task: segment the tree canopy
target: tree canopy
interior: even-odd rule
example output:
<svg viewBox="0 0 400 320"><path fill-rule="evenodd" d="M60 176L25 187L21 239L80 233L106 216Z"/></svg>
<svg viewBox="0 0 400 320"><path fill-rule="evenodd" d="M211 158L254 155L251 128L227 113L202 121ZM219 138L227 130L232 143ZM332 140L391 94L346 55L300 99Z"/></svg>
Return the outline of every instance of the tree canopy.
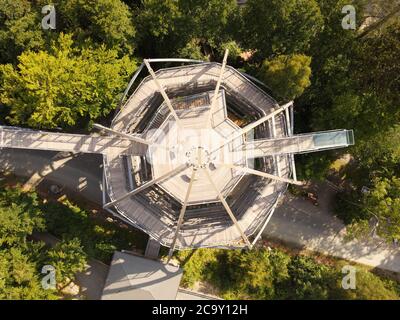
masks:
<svg viewBox="0 0 400 320"><path fill-rule="evenodd" d="M62 32L74 34L75 40L83 44L89 37L94 43L103 44L109 49L113 49L124 54L132 54L135 47L135 40L136 30L133 22L131 10L122 0L69 0L67 1L59 1L55 4L57 15L57 29Z"/></svg>
<svg viewBox="0 0 400 320"><path fill-rule="evenodd" d="M61 34L49 52L41 51L37 52L27 51L20 56L18 66L6 65L1 66L1 74L0 103L10 110L8 120L14 125L26 125L38 128L72 127L77 125L86 126L92 121L107 114L116 107L121 93L126 85L128 77L136 68L136 62L126 57L118 58L118 52L104 47L79 49L73 47L73 42L70 35Z"/></svg>
<svg viewBox="0 0 400 320"><path fill-rule="evenodd" d="M76 238L57 243L55 247L50 249L47 253L48 258L47 263L55 268L56 272L56 281L60 284L66 284L74 278L77 273L85 269L86 265L86 255L81 246L79 239Z"/></svg>
<svg viewBox="0 0 400 320"><path fill-rule="evenodd" d="M266 85L270 87L274 95L278 98L287 101L293 100L301 95L306 88L310 86L310 82L311 70L310 66L312 58L304 55L294 55L288 56L284 55L280 55L275 58L270 60L265 60L262 65L259 73L259 77Z"/></svg>
<svg viewBox="0 0 400 320"><path fill-rule="evenodd" d="M36 50L43 47L44 43L44 36L40 24L40 17L37 12L33 10L31 2L27 0L4 0L0 2L0 63L14 63L19 55L25 50Z"/></svg>
<svg viewBox="0 0 400 320"><path fill-rule="evenodd" d="M65 0L55 1L57 20L56 30L42 30L41 25L41 7L48 4L48 0L1 0L0 5L0 120L2 124L66 130L89 128L92 122L108 116L116 106L139 59L153 57L182 57L220 62L226 47L230 52L228 63L257 77L270 87L274 97L280 101L295 99L295 130L303 132L341 128L354 129L356 142L354 147L327 152L296 156L299 178L324 180L332 162L345 152L351 154L349 165L339 173L347 192L339 194L337 203L340 218L359 235L371 232L371 221L380 220L375 231L388 242L399 238L400 212L400 163L400 20L393 13L398 6L395 0L383 2L373 0L373 9L363 0L250 0L239 6L236 0ZM94 224L88 221L88 213L74 206L38 205L36 196L24 194L16 190L0 189L0 298L58 298L58 292L44 291L40 284L40 266L46 262L56 265L58 281L65 282L84 266L83 252L107 262L116 248L125 248L145 241L114 226ZM337 291L338 271L307 257L293 257L279 250L216 252L199 250L185 264L185 284L190 285L199 279L215 282L227 297L267 299L303 299L397 297L393 290L388 288L385 282L371 273L365 273L360 277L361 289L350 293ZM50 250L28 239L34 230L42 230L44 226L59 237L68 236L61 244ZM354 4L357 14L357 30L342 29L343 5ZM377 16L380 22L369 29L365 20L368 15ZM361 193L362 186L370 187L370 193ZM392 19L387 19L379 13L387 11Z"/></svg>
<svg viewBox="0 0 400 320"><path fill-rule="evenodd" d="M45 224L44 216L37 197L35 193L23 193L20 188L8 188L0 187L0 299L57 299L61 296L58 290L65 283L66 279L73 280L76 273L84 270L86 265L86 257L78 240L62 241L52 249L48 249L42 242L33 242L30 238L34 231L44 231ZM43 266L50 264L55 268L57 276L58 287L54 289L47 289L42 286L41 280L44 275L41 271Z"/></svg>
<svg viewBox="0 0 400 320"><path fill-rule="evenodd" d="M314 299L318 300L335 299L398 299L399 295L394 281L380 277L360 266L355 266L357 281L356 290L343 290L341 283L343 278L342 265L348 265L349 261L338 261L334 260L329 263L322 263L317 257L285 251L279 248L268 248L260 247L249 250L198 249L193 251L180 251L175 254L184 270L182 285L186 287L192 287L199 281L208 285L225 299L303 299L307 300Z"/></svg>
<svg viewBox="0 0 400 320"><path fill-rule="evenodd" d="M396 239L400 241L400 178L394 176L390 179L385 178L376 180L373 188L366 197L365 202L366 205L365 210L370 213L376 216L379 221L377 231L380 236L390 242ZM371 214L367 215L371 218Z"/></svg>
<svg viewBox="0 0 400 320"><path fill-rule="evenodd" d="M198 51L206 55L213 54L212 50L220 48L221 44L226 43L233 40L232 32L234 28L233 26L237 21L238 8L235 0L223 1L214 0L210 1L202 0L169 0L165 1L151 0L144 0L136 11L136 16L134 20L138 31L138 46L141 52L146 55L167 56L173 56L179 52L184 52L187 57L190 52L194 52L193 58L199 57ZM185 50L188 46L192 47L191 51Z"/></svg>
<svg viewBox="0 0 400 320"><path fill-rule="evenodd" d="M249 0L244 7L242 18L243 19L241 40L247 49L257 50L259 56L268 58L273 54L284 54L303 53L309 49L311 43L322 29L323 23L323 18L317 1L313 0L273 0L269 1L257 0Z"/></svg>

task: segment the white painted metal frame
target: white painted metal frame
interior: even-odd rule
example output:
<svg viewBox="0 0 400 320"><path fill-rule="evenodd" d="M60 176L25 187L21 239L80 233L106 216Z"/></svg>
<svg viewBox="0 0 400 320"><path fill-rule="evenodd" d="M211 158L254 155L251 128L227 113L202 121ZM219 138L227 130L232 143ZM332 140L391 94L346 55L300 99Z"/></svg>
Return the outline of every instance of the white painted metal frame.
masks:
<svg viewBox="0 0 400 320"><path fill-rule="evenodd" d="M190 179L189 185L186 193L183 206L182 206L178 220L176 229L172 244L169 251L169 256L168 260L170 259L175 249L176 242L178 237L186 210L189 198L195 178L196 174L196 170L193 169Z"/></svg>
<svg viewBox="0 0 400 320"><path fill-rule="evenodd" d="M180 120L173 107L169 98L160 82L158 80L155 73L154 72L149 63L145 58L144 62L155 83L168 107L172 115L180 128L181 126L182 128Z"/></svg>
<svg viewBox="0 0 400 320"><path fill-rule="evenodd" d="M241 235L241 236L248 247L250 250L252 246L248 238L243 231L235 217L228 204L218 189L211 176L210 172L208 168L204 168L203 170L205 171L206 175L212 186L218 194L218 197L231 219L237 229Z"/></svg>
<svg viewBox="0 0 400 320"><path fill-rule="evenodd" d="M227 143L231 142L239 136L246 133L272 117L271 121L275 123L275 115L283 111L284 109L286 117L288 134L293 135L293 103L291 102L283 106L272 113L243 128L241 133L236 137L232 138ZM279 194L271 212L267 216L263 225L259 233L251 244L238 223L229 206L217 188L211 177L210 173L208 169L204 169L212 185L216 188L221 202L241 234L244 241L250 247L256 242L268 223L277 204L279 198L283 192ZM275 176L259 171L232 165L231 167L248 173L257 175L284 182L290 183L301 184L296 178L294 163L293 163L292 171L295 179L293 180ZM140 67L131 80L127 89L121 101L123 101L136 78L145 65L149 67L148 62L184 62L203 63L203 61L186 59L147 59ZM171 247L170 253L174 251L175 245L183 220L187 205L187 200L188 200L194 178L195 172L193 171L183 206L181 209L179 218L173 243ZM168 105L169 99L160 84L160 93L164 92L166 97L163 97L173 116L180 121L171 105ZM226 61L223 61L220 75L215 90L217 93L221 83L223 72L225 68ZM150 67L152 72L149 71L156 83L158 82L154 72ZM256 79L242 73L246 77L258 83L262 84ZM144 185L132 191L134 194L142 190L137 191ZM153 184L159 182L152 180ZM294 162L293 155L290 159ZM105 202L105 198L103 195L103 202ZM290 107L290 116L289 113L288 107ZM275 130L275 126L273 124L273 130ZM103 179L108 179L104 175ZM128 194L123 197L129 196Z"/></svg>
<svg viewBox="0 0 400 320"><path fill-rule="evenodd" d="M245 134L259 125L270 119L280 113L284 111L293 104L293 100L292 102L287 103L276 110L267 115L248 125L241 129L230 137L224 141L224 143L220 146L214 150L209 153L213 153L219 150L234 140L241 136Z"/></svg>
<svg viewBox="0 0 400 320"><path fill-rule="evenodd" d="M223 76L225 69L229 52L228 48L227 50L226 48L225 52L218 80L215 88L213 97L212 101L208 115L207 121L206 122L209 129L212 125L213 117L213 113L216 105L218 94Z"/></svg>
<svg viewBox="0 0 400 320"><path fill-rule="evenodd" d="M265 172L260 171L245 167L239 166L232 164L223 164L226 166L233 169L247 173L256 175L270 179L282 182L298 185L304 185L305 183L301 181L294 180L276 176Z"/></svg>
<svg viewBox="0 0 400 320"><path fill-rule="evenodd" d="M290 120L289 109L286 109L285 111L287 127L288 132L289 136L291 136L293 135L292 128L292 124ZM294 180L297 180L296 168L295 167L294 154L290 154L289 157L292 169L292 176Z"/></svg>
<svg viewBox="0 0 400 320"><path fill-rule="evenodd" d="M99 124L94 124L93 127L99 129L99 130L103 130L109 133L120 136L127 139L140 143L148 145L149 145L153 144L151 142L141 138L121 132L106 127Z"/></svg>

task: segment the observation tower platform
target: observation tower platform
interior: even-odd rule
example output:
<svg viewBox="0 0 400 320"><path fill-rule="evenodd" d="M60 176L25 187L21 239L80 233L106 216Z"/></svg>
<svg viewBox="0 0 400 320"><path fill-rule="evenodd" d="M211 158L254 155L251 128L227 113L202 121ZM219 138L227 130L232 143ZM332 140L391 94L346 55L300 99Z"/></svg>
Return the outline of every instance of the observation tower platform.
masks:
<svg viewBox="0 0 400 320"><path fill-rule="evenodd" d="M0 127L0 147L94 153L102 153L104 165L103 188L104 207L126 222L144 231L161 244L170 248L170 254L176 249L204 247L222 247L229 248L252 247L271 218L278 201L286 190L289 183L300 185L304 182L297 181L294 154L304 153L344 147L354 144L353 131L345 129L312 133L294 134L293 101L280 105L265 91L259 81L226 65L227 52L222 63L206 62L183 59L152 59L144 60L127 87L119 109L109 127L95 125L101 134L83 135L39 131L10 127ZM158 63L170 65L176 63L177 67L164 67L154 72L151 65ZM143 77L142 73L146 68L150 75Z"/></svg>

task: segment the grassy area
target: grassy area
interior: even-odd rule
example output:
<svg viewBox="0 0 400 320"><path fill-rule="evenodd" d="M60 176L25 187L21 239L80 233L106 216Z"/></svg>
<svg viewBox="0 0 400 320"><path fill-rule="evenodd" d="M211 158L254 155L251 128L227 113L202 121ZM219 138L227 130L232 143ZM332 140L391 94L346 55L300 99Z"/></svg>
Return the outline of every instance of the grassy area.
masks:
<svg viewBox="0 0 400 320"><path fill-rule="evenodd" d="M205 249L181 251L175 255L184 269L182 285L190 288L198 287L200 283L211 292L227 299L350 299L400 299L400 291L398 282L386 276L377 274L368 267L351 263L344 260L331 258L323 255L318 255L308 252L297 252L277 246L273 248L262 247L250 251L242 250ZM343 289L341 284L344 275L341 268L346 265L350 265L356 267L356 289Z"/></svg>

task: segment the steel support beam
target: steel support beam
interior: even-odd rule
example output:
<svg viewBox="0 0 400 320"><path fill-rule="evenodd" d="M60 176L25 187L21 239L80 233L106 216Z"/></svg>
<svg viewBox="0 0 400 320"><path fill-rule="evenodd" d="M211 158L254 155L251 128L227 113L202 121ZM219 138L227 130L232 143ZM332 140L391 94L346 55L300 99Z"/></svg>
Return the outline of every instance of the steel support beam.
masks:
<svg viewBox="0 0 400 320"><path fill-rule="evenodd" d="M153 144L151 142L141 138L128 134L117 131L110 128L108 128L99 124L94 124L93 127L100 130L103 130L107 132L124 138L140 143L148 145L149 145Z"/></svg>
<svg viewBox="0 0 400 320"><path fill-rule="evenodd" d="M208 168L206 168L202 169L206 172L206 175L212 186L214 188L218 195L218 197L227 212L235 226L241 235L241 236L248 247L251 248L252 246L248 238L243 231L234 215L226 201L218 189L211 176L210 172Z"/></svg>
<svg viewBox="0 0 400 320"><path fill-rule="evenodd" d="M226 139L224 143L220 146L211 152L212 153L213 153L219 150L229 143L236 139L242 135L245 134L256 127L261 124L280 113L284 111L293 104L293 100L292 102L287 103L271 113L248 125L241 129L230 137Z"/></svg>
<svg viewBox="0 0 400 320"><path fill-rule="evenodd" d="M176 229L172 244L169 251L168 260L171 258L175 248L176 243L181 227L186 210L189 198L192 188L193 184L195 180L196 170L193 170L191 176L188 188L185 197L183 206L182 206L178 220Z"/></svg>
<svg viewBox="0 0 400 320"><path fill-rule="evenodd" d="M170 100L161 84L158 80L156 76L147 59L145 59L144 62L156 85L168 107L171 113L175 119L179 127L181 127L181 123L180 120L173 107Z"/></svg>
<svg viewBox="0 0 400 320"><path fill-rule="evenodd" d="M288 132L289 136L293 136L292 123L289 111L289 109L286 109L285 112L287 127ZM292 176L294 180L297 180L296 168L295 166L294 155L293 153L288 155L292 170Z"/></svg>
<svg viewBox="0 0 400 320"><path fill-rule="evenodd" d="M231 164L225 164L225 166L226 166L233 169L247 173L256 175L270 179L282 182L298 185L304 185L304 182L291 179L289 179L277 176L271 174L256 170L245 167L235 165Z"/></svg>
<svg viewBox="0 0 400 320"><path fill-rule="evenodd" d="M225 69L229 52L228 48L227 50L226 48L225 52L218 80L215 88L213 97L209 112L208 113L207 124L208 128L212 127L213 115L214 110L216 105L218 95L221 83Z"/></svg>

